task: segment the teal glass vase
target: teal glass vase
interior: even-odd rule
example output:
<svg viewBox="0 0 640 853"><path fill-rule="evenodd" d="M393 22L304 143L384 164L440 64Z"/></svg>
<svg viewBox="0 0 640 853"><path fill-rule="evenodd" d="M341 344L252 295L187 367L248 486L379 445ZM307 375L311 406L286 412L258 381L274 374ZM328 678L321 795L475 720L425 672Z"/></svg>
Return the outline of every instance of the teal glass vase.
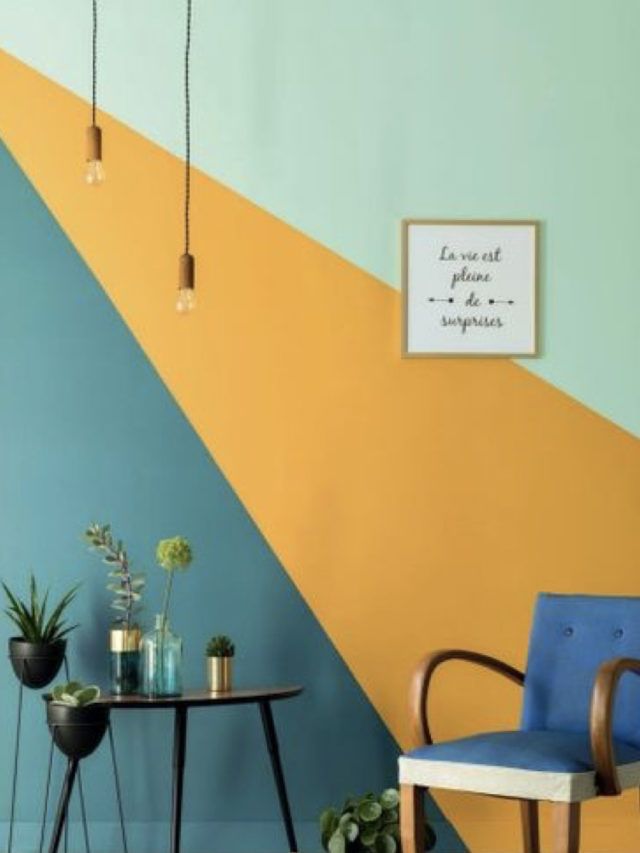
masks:
<svg viewBox="0 0 640 853"><path fill-rule="evenodd" d="M156 615L154 628L143 636L140 646L140 652L142 667L142 679L141 692L147 697L174 697L182 694L182 639L171 631L167 620L161 615Z"/></svg>
<svg viewBox="0 0 640 853"><path fill-rule="evenodd" d="M116 622L111 628L109 638L110 656L111 693L115 695L125 695L138 693L139 688L139 665L141 633L140 628L136 625L130 625L124 622Z"/></svg>

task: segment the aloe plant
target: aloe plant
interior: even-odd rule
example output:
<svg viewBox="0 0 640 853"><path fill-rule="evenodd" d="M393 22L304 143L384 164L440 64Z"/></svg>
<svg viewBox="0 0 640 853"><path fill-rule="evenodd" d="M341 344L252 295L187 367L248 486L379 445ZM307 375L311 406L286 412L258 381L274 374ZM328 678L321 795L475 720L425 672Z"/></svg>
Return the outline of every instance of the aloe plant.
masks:
<svg viewBox="0 0 640 853"><path fill-rule="evenodd" d="M324 811L320 817L321 840L324 848L329 853L401 853L399 822L399 795L396 789L390 788L383 791L379 796L369 793L361 797L351 797L346 800L341 811L331 808ZM431 825L425 824L425 851L432 850L436 842L436 837Z"/></svg>
<svg viewBox="0 0 640 853"><path fill-rule="evenodd" d="M19 630L21 638L28 642L42 644L50 644L64 639L77 625L68 626L63 617L66 610L75 597L79 584L72 587L58 602L49 613L48 607L49 597L49 589L41 600L35 576L31 573L29 585L29 599L25 602L13 593L3 581L2 585L8 602L5 613Z"/></svg>
<svg viewBox="0 0 640 853"><path fill-rule="evenodd" d="M206 649L206 655L209 657L233 657L235 653L235 647L230 637L226 635L215 635L208 641Z"/></svg>
<svg viewBox="0 0 640 853"><path fill-rule="evenodd" d="M114 539L110 524L101 525L93 522L85 531L84 538L92 549L98 551L103 555L102 561L111 568L107 576L111 579L107 585L107 589L115 595L111 605L113 609L123 614L121 618L127 628L131 627L135 615L141 608L140 603L146 580L143 572L132 573L129 557L122 541Z"/></svg>
<svg viewBox="0 0 640 853"><path fill-rule="evenodd" d="M63 705L71 707L83 707L91 704L99 698L101 694L100 688L95 685L84 685L80 682L72 681L65 684L56 685L52 690L52 701L54 704Z"/></svg>

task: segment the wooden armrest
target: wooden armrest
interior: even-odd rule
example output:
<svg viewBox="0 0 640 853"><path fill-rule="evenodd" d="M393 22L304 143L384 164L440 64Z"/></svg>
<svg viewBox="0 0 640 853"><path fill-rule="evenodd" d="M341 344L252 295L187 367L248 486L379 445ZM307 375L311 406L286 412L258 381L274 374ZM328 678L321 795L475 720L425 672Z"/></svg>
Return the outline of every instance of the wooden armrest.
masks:
<svg viewBox="0 0 640 853"><path fill-rule="evenodd" d="M591 697L590 724L591 750L594 762L598 790L601 795L613 796L621 793L613 744L613 718L616 689L620 678L625 672L635 672L640 674L640 660L631 658L617 658L605 662L598 669Z"/></svg>
<svg viewBox="0 0 640 853"><path fill-rule="evenodd" d="M459 649L443 649L431 653L422 659L416 668L413 675L410 688L410 712L412 716L413 731L418 746L433 743L428 720L428 693L432 677L436 669L443 663L450 660L460 660L476 664L496 672L521 685L524 684L525 677L523 673L498 659L481 653Z"/></svg>

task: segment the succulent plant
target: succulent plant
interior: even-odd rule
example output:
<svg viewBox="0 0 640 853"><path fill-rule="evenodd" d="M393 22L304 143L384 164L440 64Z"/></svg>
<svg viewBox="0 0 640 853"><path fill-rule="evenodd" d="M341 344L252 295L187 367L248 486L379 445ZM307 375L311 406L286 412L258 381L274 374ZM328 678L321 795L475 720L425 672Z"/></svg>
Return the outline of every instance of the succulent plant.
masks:
<svg viewBox="0 0 640 853"><path fill-rule="evenodd" d="M110 606L123 614L121 618L128 628L131 627L134 615L141 609L140 603L145 583L145 575L141 573L132 573L130 561L122 541L113 539L110 524L102 525L93 522L85 531L84 536L90 547L102 553L104 563L111 568L107 576L111 579L106 588L116 596Z"/></svg>
<svg viewBox="0 0 640 853"><path fill-rule="evenodd" d="M215 635L208 641L206 649L206 655L209 657L233 657L235 653L235 646L231 638L226 635Z"/></svg>
<svg viewBox="0 0 640 853"><path fill-rule="evenodd" d="M67 626L63 618L64 613L75 597L79 584L74 586L61 598L48 615L48 609L49 589L40 600L36 578L31 573L29 588L29 600L26 602L15 596L4 582L1 582L9 604L4 612L8 617L19 629L21 638L28 642L35 643L50 644L63 639L78 625Z"/></svg>
<svg viewBox="0 0 640 853"><path fill-rule="evenodd" d="M72 707L83 707L91 704L97 700L101 694L100 688L94 685L84 685L80 682L72 681L65 684L56 685L52 690L52 702L56 704Z"/></svg>
<svg viewBox="0 0 640 853"><path fill-rule="evenodd" d="M401 853L399 825L399 793L394 787L383 791L379 796L369 793L361 797L351 797L346 800L340 812L334 808L326 809L320 817L321 840L324 849L332 853ZM432 850L436 842L436 836L431 826L426 823L425 830L426 840L425 851Z"/></svg>

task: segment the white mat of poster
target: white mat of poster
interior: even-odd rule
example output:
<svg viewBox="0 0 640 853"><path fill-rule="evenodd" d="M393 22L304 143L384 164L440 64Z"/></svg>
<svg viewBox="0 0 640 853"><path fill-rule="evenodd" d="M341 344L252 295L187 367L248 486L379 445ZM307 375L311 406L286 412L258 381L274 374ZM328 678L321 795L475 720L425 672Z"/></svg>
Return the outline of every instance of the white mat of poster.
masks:
<svg viewBox="0 0 640 853"><path fill-rule="evenodd" d="M530 221L458 221L406 220L403 226L404 356L469 355L536 355L536 293L537 223Z"/></svg>

